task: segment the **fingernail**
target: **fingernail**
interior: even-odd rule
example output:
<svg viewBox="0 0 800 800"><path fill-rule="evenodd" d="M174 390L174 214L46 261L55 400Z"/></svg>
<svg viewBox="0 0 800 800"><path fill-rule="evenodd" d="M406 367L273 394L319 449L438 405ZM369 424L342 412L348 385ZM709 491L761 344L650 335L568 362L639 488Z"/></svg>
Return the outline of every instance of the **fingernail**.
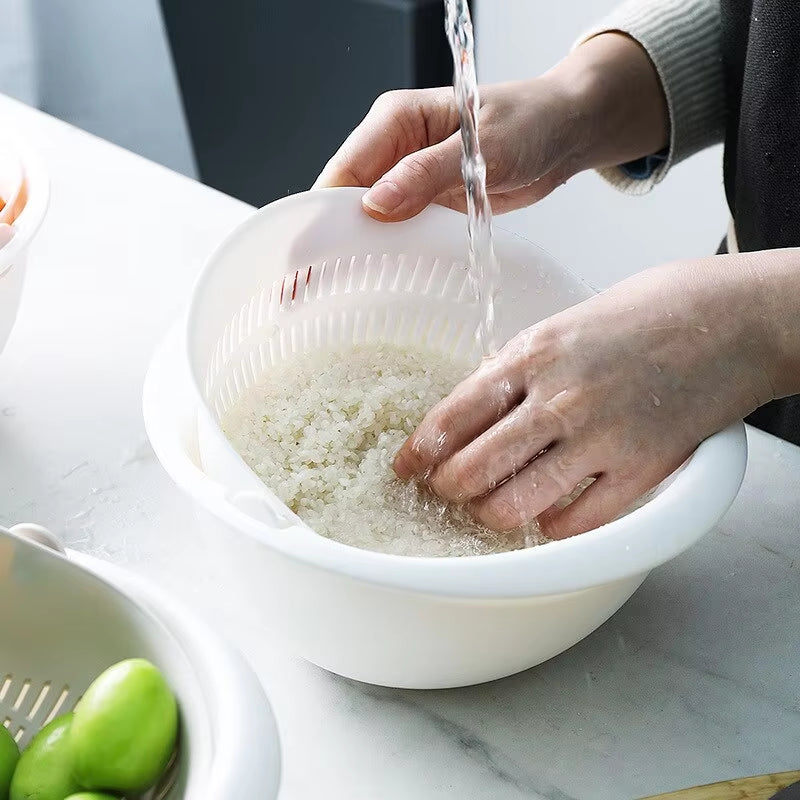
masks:
<svg viewBox="0 0 800 800"><path fill-rule="evenodd" d="M409 480L413 475L413 470L408 463L406 458L403 453L398 453L394 460L393 467L395 473L400 480Z"/></svg>
<svg viewBox="0 0 800 800"><path fill-rule="evenodd" d="M384 215L389 215L402 204L405 198L403 194L395 183L388 181L384 181L376 184L363 196L362 201L365 206L378 213Z"/></svg>

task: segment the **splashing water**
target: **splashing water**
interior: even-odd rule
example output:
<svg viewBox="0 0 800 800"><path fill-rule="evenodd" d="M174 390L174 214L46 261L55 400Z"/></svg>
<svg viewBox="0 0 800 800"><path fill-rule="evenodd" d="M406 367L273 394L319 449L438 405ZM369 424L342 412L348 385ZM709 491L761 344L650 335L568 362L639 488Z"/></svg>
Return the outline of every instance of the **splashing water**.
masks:
<svg viewBox="0 0 800 800"><path fill-rule="evenodd" d="M454 91L459 112L462 141L462 171L466 191L468 222L470 276L481 314L479 333L480 343L484 356L493 355L497 349L495 326L495 303L499 278L499 269L492 242L492 213L486 190L486 165L481 153L478 132L479 95L475 68L473 28L467 0L445 0L445 25L454 60Z"/></svg>

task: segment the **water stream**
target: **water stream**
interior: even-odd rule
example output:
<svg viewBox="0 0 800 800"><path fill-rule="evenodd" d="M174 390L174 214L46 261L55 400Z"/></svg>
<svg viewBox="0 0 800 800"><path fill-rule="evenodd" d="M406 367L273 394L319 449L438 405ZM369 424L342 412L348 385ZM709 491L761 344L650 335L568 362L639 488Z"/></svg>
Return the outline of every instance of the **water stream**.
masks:
<svg viewBox="0 0 800 800"><path fill-rule="evenodd" d="M495 304L499 282L499 266L494 253L492 238L492 212L486 189L486 165L480 150L478 126L479 96L475 65L473 28L467 0L445 0L445 25L454 60L454 86L456 102L459 110L462 141L462 170L466 192L468 223L470 277L480 310L479 338L483 356L491 356L497 349L495 326Z"/></svg>

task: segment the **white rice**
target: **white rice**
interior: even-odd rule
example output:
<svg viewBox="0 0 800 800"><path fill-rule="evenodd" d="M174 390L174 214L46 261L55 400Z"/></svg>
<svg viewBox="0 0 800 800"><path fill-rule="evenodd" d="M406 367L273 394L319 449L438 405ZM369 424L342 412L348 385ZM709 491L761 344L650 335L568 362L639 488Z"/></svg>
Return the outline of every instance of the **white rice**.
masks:
<svg viewBox="0 0 800 800"><path fill-rule="evenodd" d="M392 471L393 456L432 406L448 393L470 371L470 366L422 349L380 343L309 353L274 367L264 385L248 389L222 421L223 430L242 457L279 498L320 535L360 548L411 556L465 556L514 550L546 541L535 526L499 535L478 525L460 508L443 504L413 484L399 481Z"/></svg>

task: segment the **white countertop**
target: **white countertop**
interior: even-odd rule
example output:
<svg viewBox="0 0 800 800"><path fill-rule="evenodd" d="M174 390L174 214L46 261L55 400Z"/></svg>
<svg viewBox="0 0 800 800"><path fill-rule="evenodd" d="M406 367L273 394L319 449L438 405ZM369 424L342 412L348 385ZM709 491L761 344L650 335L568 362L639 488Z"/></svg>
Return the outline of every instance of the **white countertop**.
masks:
<svg viewBox="0 0 800 800"><path fill-rule="evenodd" d="M0 521L38 521L65 535L69 545L123 564L158 580L229 632L254 665L273 703L282 736L285 800L513 800L542 797L552 800L620 800L708 781L800 767L800 449L751 430L751 462L742 492L722 524L690 551L652 574L631 601L599 631L563 655L532 671L480 688L425 693L371 688L331 676L292 657L273 644L266 615L263 628L248 628L240 620L235 599L211 588L234 577L215 573L215 558L194 544L192 510L157 464L145 438L140 410L141 384L151 352L177 315L200 264L222 235L251 212L245 205L0 96L0 122L22 130L46 157L53 182L51 211L32 250L24 304L15 331L0 361Z"/></svg>

